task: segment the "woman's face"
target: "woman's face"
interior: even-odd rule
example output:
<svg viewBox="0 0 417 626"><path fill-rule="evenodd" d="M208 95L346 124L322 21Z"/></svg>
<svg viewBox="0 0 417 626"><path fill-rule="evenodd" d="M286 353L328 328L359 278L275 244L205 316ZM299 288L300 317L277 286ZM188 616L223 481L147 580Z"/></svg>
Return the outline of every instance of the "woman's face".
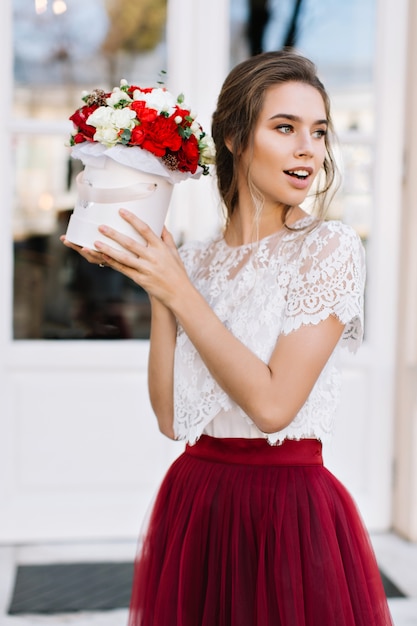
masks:
<svg viewBox="0 0 417 626"><path fill-rule="evenodd" d="M288 82L269 88L265 95L264 104L254 130L253 145L244 150L240 163L240 193L246 186L247 172L249 167L250 178L265 199L265 207L280 204L297 206L304 200L316 176L323 164L326 152L325 137L327 130L327 119L324 102L320 93L312 86L298 82Z"/></svg>

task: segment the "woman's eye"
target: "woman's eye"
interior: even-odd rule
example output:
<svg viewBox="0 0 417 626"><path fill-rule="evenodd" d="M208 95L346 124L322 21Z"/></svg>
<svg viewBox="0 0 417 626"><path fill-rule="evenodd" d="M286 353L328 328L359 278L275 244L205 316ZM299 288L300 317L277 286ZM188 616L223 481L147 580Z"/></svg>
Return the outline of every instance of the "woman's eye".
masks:
<svg viewBox="0 0 417 626"><path fill-rule="evenodd" d="M313 137L317 138L321 138L327 135L327 130L325 129L317 129L317 130L313 132Z"/></svg>
<svg viewBox="0 0 417 626"><path fill-rule="evenodd" d="M293 129L293 128L291 125L287 124L282 124L276 127L281 133L285 134L289 134Z"/></svg>

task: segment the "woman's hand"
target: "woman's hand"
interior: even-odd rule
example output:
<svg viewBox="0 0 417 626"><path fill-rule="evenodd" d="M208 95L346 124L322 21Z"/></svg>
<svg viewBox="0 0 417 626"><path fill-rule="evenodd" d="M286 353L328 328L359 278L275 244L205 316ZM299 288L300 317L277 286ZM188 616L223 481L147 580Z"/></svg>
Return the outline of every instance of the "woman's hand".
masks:
<svg viewBox="0 0 417 626"><path fill-rule="evenodd" d="M77 251L90 263L109 266L127 276L147 291L150 296L156 298L170 308L173 299L178 297L178 292L187 285L191 286L184 267L177 251L175 243L170 233L164 228L161 237L157 236L147 224L128 211L121 209L120 214L141 236L145 242L144 244L137 242L130 237L119 232L105 225L99 227L99 231L108 238L113 240L122 246L123 250L118 250L99 240L93 243L97 251L79 247L69 242L63 236L61 239L65 245Z"/></svg>
<svg viewBox="0 0 417 626"><path fill-rule="evenodd" d="M66 239L65 235L60 236L60 240L65 246L74 250L84 257L88 262L101 266L105 266L106 264L103 258L103 254L94 250L74 244Z"/></svg>

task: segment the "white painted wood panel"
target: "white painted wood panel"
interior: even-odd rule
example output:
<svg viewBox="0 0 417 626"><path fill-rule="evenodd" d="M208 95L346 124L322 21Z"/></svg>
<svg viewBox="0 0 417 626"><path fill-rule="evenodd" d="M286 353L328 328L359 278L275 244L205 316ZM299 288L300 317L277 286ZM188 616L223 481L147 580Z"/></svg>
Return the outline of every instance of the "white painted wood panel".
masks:
<svg viewBox="0 0 417 626"><path fill-rule="evenodd" d="M7 480L2 479L3 511L0 522L0 537L5 541L43 540L73 537L130 537L136 534L153 495L169 464L184 446L164 438L159 432L148 399L146 377L147 342L133 342L129 347L106 344L95 350L96 365L81 355L89 353L89 344L79 344L77 354L61 345L59 362L47 362L48 345L31 345L29 341L21 350L21 356L32 353L27 363L16 362L7 376L8 382L5 390L9 397L9 416L2 421L2 441L8 441L4 459L7 467ZM122 359L131 353L127 363ZM37 352L39 365L34 365Z"/></svg>

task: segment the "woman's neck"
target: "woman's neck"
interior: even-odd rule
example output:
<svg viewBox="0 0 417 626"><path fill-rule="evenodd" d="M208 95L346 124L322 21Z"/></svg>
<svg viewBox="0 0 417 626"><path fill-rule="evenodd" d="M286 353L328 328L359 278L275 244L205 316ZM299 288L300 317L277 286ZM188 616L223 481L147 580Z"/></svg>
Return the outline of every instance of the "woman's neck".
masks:
<svg viewBox="0 0 417 626"><path fill-rule="evenodd" d="M282 229L284 225L284 214L285 216L285 224L289 226L306 215L306 214L299 206L290 208L286 215L283 207L277 207L270 211L263 210L257 221L253 211L249 211L241 210L238 206L234 211L225 229L224 238L227 243L232 246L239 246L255 242L268 236Z"/></svg>

